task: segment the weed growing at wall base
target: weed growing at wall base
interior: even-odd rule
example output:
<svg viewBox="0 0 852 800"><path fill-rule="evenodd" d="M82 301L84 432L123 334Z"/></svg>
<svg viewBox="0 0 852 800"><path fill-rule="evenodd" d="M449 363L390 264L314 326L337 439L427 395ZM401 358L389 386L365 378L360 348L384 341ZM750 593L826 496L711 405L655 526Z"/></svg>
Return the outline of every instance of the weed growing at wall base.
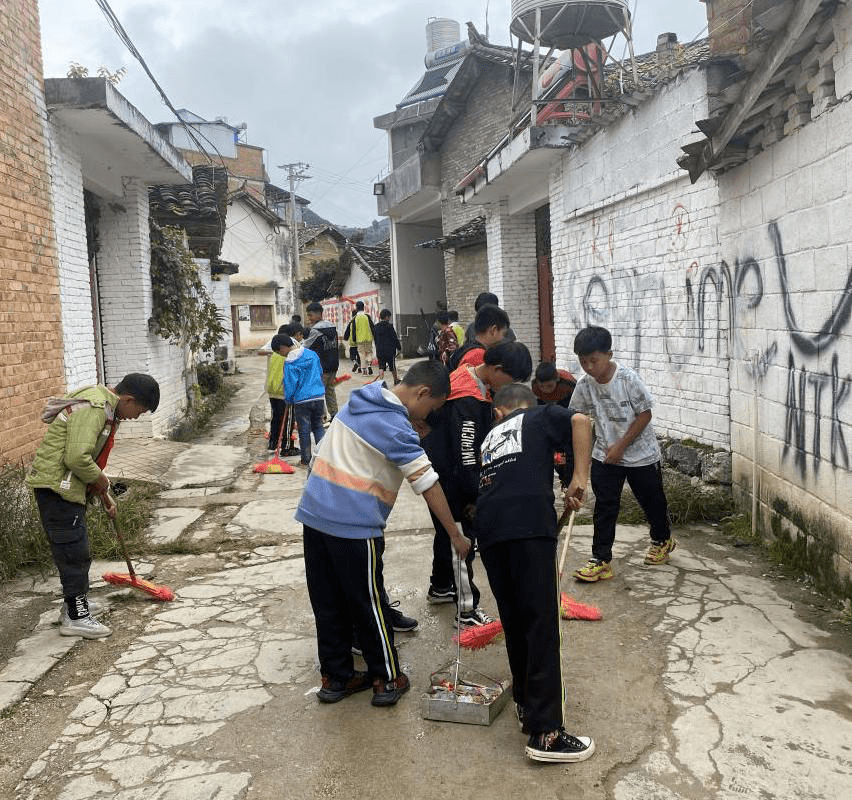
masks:
<svg viewBox="0 0 852 800"><path fill-rule="evenodd" d="M206 396L198 384L194 384L195 393L185 415L175 426L170 435L171 440L187 442L191 440L197 435L208 427L213 416L226 407L237 390L226 378L215 393Z"/></svg>

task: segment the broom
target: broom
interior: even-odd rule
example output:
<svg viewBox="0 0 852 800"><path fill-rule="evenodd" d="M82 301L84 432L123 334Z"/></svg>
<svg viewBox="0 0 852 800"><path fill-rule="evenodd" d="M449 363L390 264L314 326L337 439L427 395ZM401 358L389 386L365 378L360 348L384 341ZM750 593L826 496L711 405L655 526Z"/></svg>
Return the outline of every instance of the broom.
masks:
<svg viewBox="0 0 852 800"><path fill-rule="evenodd" d="M288 413L289 409L285 409L280 428L275 452L273 457L263 462L256 464L253 468L253 472L257 473L274 474L291 474L295 471L293 467L281 459L279 455L285 427L288 421Z"/></svg>
<svg viewBox="0 0 852 800"><path fill-rule="evenodd" d="M577 619L594 621L602 619L602 612L594 606L585 604L562 592L560 597L561 617L565 619ZM567 532L563 543L559 563L559 575L560 581L562 577L569 544L577 512L571 509ZM569 510L567 506L560 520L562 524Z"/></svg>
<svg viewBox="0 0 852 800"><path fill-rule="evenodd" d="M169 587L158 585L137 576L130 560L124 539L116 522L113 518L109 517L111 527L119 543L127 565L129 574L115 573L107 573L102 575L103 580L111 584L122 586L129 586L145 593L158 600L165 601L173 601L176 595Z"/></svg>
<svg viewBox="0 0 852 800"><path fill-rule="evenodd" d="M480 627L473 626L459 632L453 639L462 647L472 650L481 649L500 640L504 634L502 624L499 619ZM597 620L602 618L601 612L597 608L581 603L562 592L560 599L561 617L567 619L580 619ZM559 576L561 577L576 513L566 506L558 522L557 529L557 538L567 521L569 525L565 539L559 561Z"/></svg>

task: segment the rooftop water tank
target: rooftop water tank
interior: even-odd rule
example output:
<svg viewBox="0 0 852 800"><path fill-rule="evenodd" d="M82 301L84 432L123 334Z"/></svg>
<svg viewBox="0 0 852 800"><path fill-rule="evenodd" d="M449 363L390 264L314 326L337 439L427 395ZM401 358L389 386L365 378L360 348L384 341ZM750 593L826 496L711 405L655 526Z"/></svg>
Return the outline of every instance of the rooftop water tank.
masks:
<svg viewBox="0 0 852 800"><path fill-rule="evenodd" d="M629 27L629 0L564 0L557 2L550 0L512 0L511 8L512 18L510 32L526 43L534 44L536 36L536 10L541 12L540 45L560 49L578 48L623 31Z"/></svg>
<svg viewBox="0 0 852 800"><path fill-rule="evenodd" d="M427 22L426 29L427 54L447 47L455 44L460 41L460 26L458 22L454 20L446 18L429 18Z"/></svg>

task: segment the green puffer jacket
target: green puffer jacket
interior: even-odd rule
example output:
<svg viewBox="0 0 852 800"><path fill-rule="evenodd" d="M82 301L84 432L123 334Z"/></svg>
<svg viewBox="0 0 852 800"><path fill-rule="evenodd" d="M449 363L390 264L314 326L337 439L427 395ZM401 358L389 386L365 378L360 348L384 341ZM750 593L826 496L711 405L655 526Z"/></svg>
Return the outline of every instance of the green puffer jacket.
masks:
<svg viewBox="0 0 852 800"><path fill-rule="evenodd" d="M71 410L56 409L57 404L52 399L42 418L46 421L52 417L44 438L36 453L33 464L26 478L26 484L32 488L48 488L59 494L68 502L84 504L86 500L86 486L98 479L102 471L95 462L109 436L119 398L103 385L84 387L61 399L72 406Z"/></svg>

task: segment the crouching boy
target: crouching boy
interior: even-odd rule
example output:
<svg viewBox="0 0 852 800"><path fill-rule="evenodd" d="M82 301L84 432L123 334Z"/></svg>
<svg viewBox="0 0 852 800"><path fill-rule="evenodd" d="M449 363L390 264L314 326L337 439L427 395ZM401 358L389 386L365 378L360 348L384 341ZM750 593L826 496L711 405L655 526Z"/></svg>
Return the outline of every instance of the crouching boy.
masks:
<svg viewBox="0 0 852 800"><path fill-rule="evenodd" d="M552 762L574 762L588 759L596 750L591 738L571 736L563 729L563 692L560 651L560 602L556 563L557 527L553 489L553 456L556 451L573 453L574 472L565 494L566 504L574 510L580 506L588 480L591 452L591 425L588 417L555 405L536 406L536 396L525 385L513 384L501 388L494 397L496 424L482 443L482 468L476 514L477 543L505 632L506 647L513 679L513 694L522 731L530 736L525 753L533 760Z"/></svg>
<svg viewBox="0 0 852 800"><path fill-rule="evenodd" d="M315 618L322 685L316 696L321 702L332 703L373 686L373 706L393 706L410 686L408 677L402 672L394 642L392 618L384 589L383 574L384 528L403 478L407 479L415 492L423 495L431 512L440 520L461 558L467 555L471 543L459 532L433 469L412 424L420 426L427 415L441 407L450 393L449 377L443 364L425 361L413 365L399 384L390 389L378 381L353 391L348 402L337 414L313 457L313 466L294 517L304 525L304 556L308 591ZM355 671L352 653L353 627L367 666L367 672Z"/></svg>

